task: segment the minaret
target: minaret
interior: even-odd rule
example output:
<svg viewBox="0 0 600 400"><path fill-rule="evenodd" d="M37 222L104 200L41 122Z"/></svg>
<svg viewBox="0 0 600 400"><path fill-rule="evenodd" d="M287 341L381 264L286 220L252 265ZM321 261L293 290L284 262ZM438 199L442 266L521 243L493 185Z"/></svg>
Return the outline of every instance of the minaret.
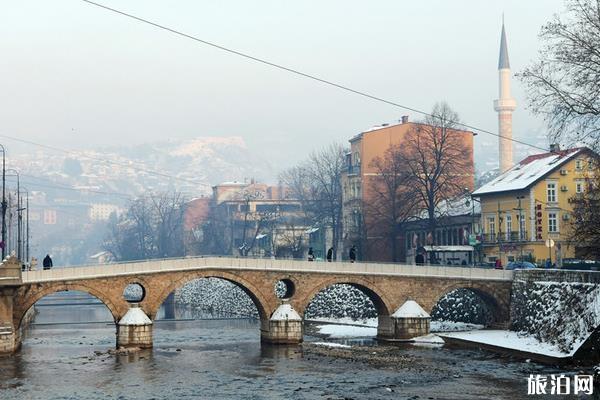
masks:
<svg viewBox="0 0 600 400"><path fill-rule="evenodd" d="M513 166L512 133L512 113L516 107L516 101L511 97L510 86L511 75L505 30L503 20L502 27L499 58L498 68L499 72L499 99L494 101L494 109L498 112L499 132L499 163L500 173L505 172Z"/></svg>

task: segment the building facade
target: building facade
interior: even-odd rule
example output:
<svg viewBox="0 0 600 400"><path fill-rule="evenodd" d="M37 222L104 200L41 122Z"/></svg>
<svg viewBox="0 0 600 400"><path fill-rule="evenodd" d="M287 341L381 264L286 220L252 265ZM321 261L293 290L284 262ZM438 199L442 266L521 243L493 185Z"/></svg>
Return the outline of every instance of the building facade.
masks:
<svg viewBox="0 0 600 400"><path fill-rule="evenodd" d="M473 196L481 200L482 250L484 260L490 262L500 259L504 266L510 261L524 260L544 264L548 259L560 266L563 258L574 257L576 248L568 243L571 216L574 199L585 191L593 173L593 168L598 156L588 148L578 148L563 150L554 147L550 152L529 156L507 171L474 192Z"/></svg>
<svg viewBox="0 0 600 400"><path fill-rule="evenodd" d="M408 122L408 116L404 116L397 124L385 124L360 133L350 139L350 150L347 155L346 162L346 171L342 174L343 224L343 254L346 259L350 247L355 246L358 251L358 258L362 260L377 261L392 261L393 257L388 241L381 234L377 223L370 217L366 206L373 203L376 196L373 186L378 174L378 170L372 163L378 157L383 158L387 150L392 146L402 144L406 136L411 130L416 129L423 124ZM474 182L473 143L473 133L469 131L453 130L460 135L466 149L464 156L469 166L460 179L464 179L464 187L472 190ZM405 236L400 231L397 238L397 247L401 250L405 248ZM400 259L405 258L406 254L399 254Z"/></svg>

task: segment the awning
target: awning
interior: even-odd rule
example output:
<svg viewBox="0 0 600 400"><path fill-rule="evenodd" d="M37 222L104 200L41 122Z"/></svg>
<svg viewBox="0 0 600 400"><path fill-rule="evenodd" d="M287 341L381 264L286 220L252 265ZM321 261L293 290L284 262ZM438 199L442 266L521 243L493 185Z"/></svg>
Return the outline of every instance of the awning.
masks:
<svg viewBox="0 0 600 400"><path fill-rule="evenodd" d="M305 231L306 234L311 234L319 230L321 228L316 227L312 227L314 228L311 228Z"/></svg>
<svg viewBox="0 0 600 400"><path fill-rule="evenodd" d="M440 246L436 246L426 245L428 246L423 246L426 251L429 252L433 251L434 252L470 252L474 251L474 247L473 246L465 245L452 245Z"/></svg>

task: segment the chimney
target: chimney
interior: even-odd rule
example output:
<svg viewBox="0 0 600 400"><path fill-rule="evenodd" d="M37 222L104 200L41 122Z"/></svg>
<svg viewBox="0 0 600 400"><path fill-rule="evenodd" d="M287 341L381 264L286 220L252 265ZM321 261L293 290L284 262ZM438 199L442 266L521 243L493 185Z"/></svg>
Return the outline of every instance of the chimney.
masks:
<svg viewBox="0 0 600 400"><path fill-rule="evenodd" d="M408 120L409 116L407 115L403 115L401 118L401 123L404 124L408 123Z"/></svg>
<svg viewBox="0 0 600 400"><path fill-rule="evenodd" d="M554 153L560 151L560 145L557 143L552 143L554 144L550 144L550 152Z"/></svg>

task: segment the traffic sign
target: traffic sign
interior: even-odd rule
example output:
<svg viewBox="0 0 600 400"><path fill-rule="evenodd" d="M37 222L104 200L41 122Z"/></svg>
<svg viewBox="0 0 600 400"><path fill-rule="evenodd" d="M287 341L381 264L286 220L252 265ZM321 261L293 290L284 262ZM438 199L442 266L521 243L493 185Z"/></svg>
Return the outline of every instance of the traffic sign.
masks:
<svg viewBox="0 0 600 400"><path fill-rule="evenodd" d="M553 248L555 244L554 240L549 238L545 242L546 247L551 248L552 246Z"/></svg>

